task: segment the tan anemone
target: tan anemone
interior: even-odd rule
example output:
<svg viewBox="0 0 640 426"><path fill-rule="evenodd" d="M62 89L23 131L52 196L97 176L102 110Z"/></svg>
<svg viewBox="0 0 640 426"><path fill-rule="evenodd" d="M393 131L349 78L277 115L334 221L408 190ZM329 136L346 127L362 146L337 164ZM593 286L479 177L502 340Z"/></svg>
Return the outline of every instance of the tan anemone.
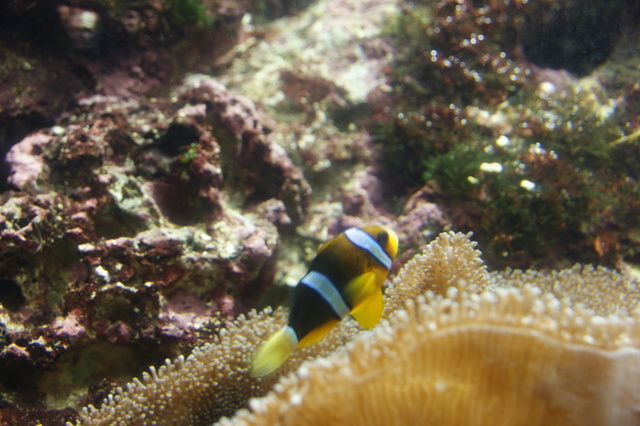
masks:
<svg viewBox="0 0 640 426"><path fill-rule="evenodd" d="M253 313L231 324L218 343L196 348L190 357L172 362L118 392L98 410L91 408L83 410L82 424L169 424L188 425L207 424L246 405L248 398L264 395L280 377L296 370L305 359L318 358L283 379L265 399L254 399L250 405L253 412L242 411L231 421L235 424L434 424L439 425L638 424L636 413L640 403L640 330L638 314L633 312L639 298L638 286L628 278L604 269L580 268L549 274L522 272L488 273L467 235L450 233L441 235L420 254L407 263L387 289L383 324L372 332L361 333L355 321L344 321L321 344L296 352L274 377L254 380L248 376L249 359L256 346L285 321L284 311Z"/></svg>
<svg viewBox="0 0 640 426"><path fill-rule="evenodd" d="M88 425L120 425L124 426L149 425L205 425L222 416L232 414L252 396L263 394L275 383L276 377L259 382L250 378L246 371L252 349L285 319L284 312L278 309L273 315L268 311L239 317L223 331L216 342L196 348L186 359L182 356L172 362L168 360L158 369L151 367L150 373L144 373L141 380L135 379L124 387L118 389L104 401L99 411L92 406L82 409L80 423Z"/></svg>
<svg viewBox="0 0 640 426"><path fill-rule="evenodd" d="M595 267L588 265L576 265L571 268L558 271L541 272L532 271L509 270L492 274L492 281L503 286L511 286L520 288L533 282L545 294L552 294L561 299L568 298L574 305L578 304L591 309L598 315L617 315L627 317L640 307L640 290L637 282L629 277L603 267Z"/></svg>
<svg viewBox="0 0 640 426"><path fill-rule="evenodd" d="M226 425L410 425L640 425L640 325L638 314L628 313L638 305L637 285L609 270L577 267L563 272L550 274L511 272L487 276L483 269L477 277L465 267L459 268L461 251L468 254L469 246L461 240L461 235L445 234L424 252L430 255L416 258L397 279L415 278L432 282L414 282L416 287L431 286L435 290L405 302L405 307L392 314L387 322L372 333L362 335L329 357L306 363L298 372L283 379L267 397L250 401L251 412L244 410L231 420L222 421ZM611 314L617 311L618 315L596 316L595 311ZM456 283L444 289L445 282ZM469 280L480 279L477 286Z"/></svg>

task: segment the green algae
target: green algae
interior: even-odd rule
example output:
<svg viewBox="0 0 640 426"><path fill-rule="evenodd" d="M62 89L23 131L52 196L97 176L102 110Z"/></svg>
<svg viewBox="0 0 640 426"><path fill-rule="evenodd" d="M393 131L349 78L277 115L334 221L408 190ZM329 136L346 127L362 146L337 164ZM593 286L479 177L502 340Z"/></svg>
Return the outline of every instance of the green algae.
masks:
<svg viewBox="0 0 640 426"><path fill-rule="evenodd" d="M177 28L185 30L192 26L199 27L212 24L213 20L208 16L206 7L201 0L170 0L167 3L164 15L167 20L173 28Z"/></svg>
<svg viewBox="0 0 640 426"><path fill-rule="evenodd" d="M522 17L516 9L497 11L488 6L476 9L468 2L442 2L435 5L419 4L405 9L395 25L389 26L398 49L392 74L394 102L386 119L373 126L371 132L383 154L382 160L389 176L390 188L401 203L404 195L426 184L432 188L434 199L445 208L456 228L475 232L492 265L529 266L539 264L559 266L557 262L591 262L616 263L621 256L636 256L640 248L625 236L640 226L637 216L640 188L637 184L640 157L628 144L615 143L628 133L621 124L628 122L629 111L620 106L606 86L593 76L579 79L560 71L550 71L538 77L517 54L511 38L504 35L516 31Z"/></svg>

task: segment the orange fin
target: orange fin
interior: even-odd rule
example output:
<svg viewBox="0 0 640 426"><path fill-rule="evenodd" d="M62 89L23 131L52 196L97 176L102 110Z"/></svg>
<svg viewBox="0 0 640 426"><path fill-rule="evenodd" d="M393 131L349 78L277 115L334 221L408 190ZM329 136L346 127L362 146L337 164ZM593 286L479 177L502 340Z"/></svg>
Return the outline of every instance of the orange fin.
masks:
<svg viewBox="0 0 640 426"><path fill-rule="evenodd" d="M374 272L369 272L356 277L347 284L345 290L345 296L353 307L351 314L362 327L367 329L372 328L378 323L381 317L383 308L383 297L381 288L376 284L376 276Z"/></svg>
<svg viewBox="0 0 640 426"><path fill-rule="evenodd" d="M255 353L252 365L251 372L251 377L261 377L271 373L283 364L292 353L298 344L298 339L293 329L287 325L274 334L269 340L260 347Z"/></svg>
<svg viewBox="0 0 640 426"><path fill-rule="evenodd" d="M331 320L313 330L301 339L298 346L301 347L305 347L313 345L319 342L336 326L339 321L337 320Z"/></svg>

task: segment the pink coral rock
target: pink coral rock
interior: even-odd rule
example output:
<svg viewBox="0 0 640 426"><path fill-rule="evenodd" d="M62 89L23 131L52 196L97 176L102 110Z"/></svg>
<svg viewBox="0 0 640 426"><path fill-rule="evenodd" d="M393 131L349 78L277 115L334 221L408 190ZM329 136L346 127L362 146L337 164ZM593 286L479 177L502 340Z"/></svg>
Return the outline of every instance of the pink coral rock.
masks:
<svg viewBox="0 0 640 426"><path fill-rule="evenodd" d="M12 146L6 156L5 161L9 169L8 182L13 186L19 189L23 189L28 185L33 185L41 175L45 166L45 162L42 155L43 147L51 143L54 137L43 132L36 132L26 137L18 143Z"/></svg>

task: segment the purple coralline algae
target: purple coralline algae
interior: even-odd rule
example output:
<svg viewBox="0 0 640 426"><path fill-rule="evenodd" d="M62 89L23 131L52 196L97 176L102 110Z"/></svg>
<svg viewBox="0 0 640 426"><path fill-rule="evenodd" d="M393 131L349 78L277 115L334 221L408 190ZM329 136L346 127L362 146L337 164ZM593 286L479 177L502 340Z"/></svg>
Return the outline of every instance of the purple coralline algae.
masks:
<svg viewBox="0 0 640 426"><path fill-rule="evenodd" d="M311 189L283 149L273 142L264 118L250 100L232 93L216 81L202 77L180 87L174 100L125 101L97 96L83 100L80 106L53 126L30 134L11 148L5 159L11 190L3 192L0 211L2 310L5 338L0 358L3 371L12 371L4 383L12 383L11 377L24 376L9 389L22 394L35 386L52 407L62 403L73 391L92 384L89 372L57 391L54 378L63 370L88 368L80 362L90 353L103 358L111 345L118 345L127 361L115 374L132 374L143 361L141 347L158 347L158 357L173 356L194 339L211 337L227 320L257 305L274 278L280 229L287 230L304 219Z"/></svg>

